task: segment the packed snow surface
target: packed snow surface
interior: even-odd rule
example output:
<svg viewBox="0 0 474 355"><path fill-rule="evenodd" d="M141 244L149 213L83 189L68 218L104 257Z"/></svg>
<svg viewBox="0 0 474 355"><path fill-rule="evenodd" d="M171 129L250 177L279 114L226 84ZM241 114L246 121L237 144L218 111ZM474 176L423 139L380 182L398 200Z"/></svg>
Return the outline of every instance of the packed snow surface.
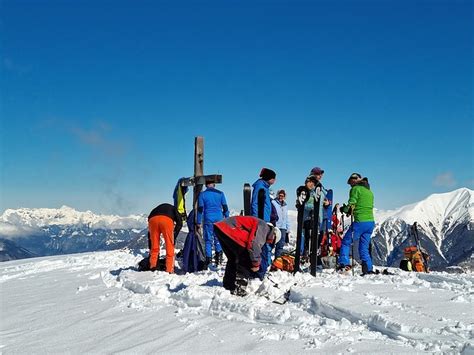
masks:
<svg viewBox="0 0 474 355"><path fill-rule="evenodd" d="M284 272L271 272L263 282L254 279L249 285L250 294L245 297L234 296L222 288L223 268L188 274L168 274L164 272L136 272L135 267L143 254L124 250L39 258L0 263L0 293L1 301L0 350L1 354L34 353L67 353L71 354L98 353L313 353L473 353L473 274L424 273L409 273L391 268L395 275L341 275L326 269L315 277L307 273L292 274ZM288 290L290 291L289 301L282 305L272 302Z"/></svg>

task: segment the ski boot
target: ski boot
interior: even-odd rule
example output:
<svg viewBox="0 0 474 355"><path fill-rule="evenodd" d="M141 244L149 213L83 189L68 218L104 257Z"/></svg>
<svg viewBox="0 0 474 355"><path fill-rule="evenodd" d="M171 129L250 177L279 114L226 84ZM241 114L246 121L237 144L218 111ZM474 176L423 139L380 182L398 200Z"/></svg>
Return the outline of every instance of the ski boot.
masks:
<svg viewBox="0 0 474 355"><path fill-rule="evenodd" d="M342 274L346 274L350 273L350 272L352 268L350 265L347 265L339 264L336 269L337 272Z"/></svg>
<svg viewBox="0 0 474 355"><path fill-rule="evenodd" d="M207 269L211 263L212 261L212 257L206 257L205 263L204 264L204 268Z"/></svg>
<svg viewBox="0 0 474 355"><path fill-rule="evenodd" d="M362 272L361 276L376 274L379 273L372 270L369 271L368 268L367 264L364 261L362 264Z"/></svg>

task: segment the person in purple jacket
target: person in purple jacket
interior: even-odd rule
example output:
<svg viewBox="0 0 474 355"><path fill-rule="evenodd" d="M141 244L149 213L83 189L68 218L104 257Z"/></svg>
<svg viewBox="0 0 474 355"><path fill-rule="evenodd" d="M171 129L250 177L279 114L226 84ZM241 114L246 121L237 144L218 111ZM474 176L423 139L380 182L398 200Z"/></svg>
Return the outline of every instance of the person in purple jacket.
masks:
<svg viewBox="0 0 474 355"><path fill-rule="evenodd" d="M225 196L223 192L215 188L215 184L210 182L206 182L206 190L200 193L198 199L198 204L197 225L203 225L203 234L205 243L206 261L206 267L212 262L212 247L214 244L215 256L215 264L218 265L222 263L223 254L221 246L218 239L215 234L213 224L225 218L229 217L229 212Z"/></svg>

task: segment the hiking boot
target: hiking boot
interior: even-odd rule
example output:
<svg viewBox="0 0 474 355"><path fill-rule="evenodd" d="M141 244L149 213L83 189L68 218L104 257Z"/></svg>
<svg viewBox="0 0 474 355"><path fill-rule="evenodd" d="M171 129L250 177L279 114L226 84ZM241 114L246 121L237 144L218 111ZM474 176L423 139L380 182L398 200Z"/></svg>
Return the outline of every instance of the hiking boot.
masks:
<svg viewBox="0 0 474 355"><path fill-rule="evenodd" d="M244 288L238 287L230 292L232 293L230 294L241 297L245 297L248 293L247 292Z"/></svg>
<svg viewBox="0 0 474 355"><path fill-rule="evenodd" d="M222 264L223 260L223 253L222 251L220 252L216 252L214 256L215 260L216 267L217 266L218 266Z"/></svg>
<svg viewBox="0 0 474 355"><path fill-rule="evenodd" d="M365 275L363 274L368 274L371 272L368 269L367 263L366 262L362 262L362 266L361 264L362 270L362 274Z"/></svg>
<svg viewBox="0 0 474 355"><path fill-rule="evenodd" d="M248 284L248 280L243 278L237 278L235 282L236 286L237 287L233 290L231 290L231 294L242 297L246 296L248 293L246 290L246 288Z"/></svg>
<svg viewBox="0 0 474 355"><path fill-rule="evenodd" d="M360 274L362 275L360 276L371 275L379 274L379 272L377 271L369 271L365 273Z"/></svg>
<svg viewBox="0 0 474 355"><path fill-rule="evenodd" d="M209 265L210 265L212 261L212 257L206 257L205 263L204 264L204 268L207 269Z"/></svg>

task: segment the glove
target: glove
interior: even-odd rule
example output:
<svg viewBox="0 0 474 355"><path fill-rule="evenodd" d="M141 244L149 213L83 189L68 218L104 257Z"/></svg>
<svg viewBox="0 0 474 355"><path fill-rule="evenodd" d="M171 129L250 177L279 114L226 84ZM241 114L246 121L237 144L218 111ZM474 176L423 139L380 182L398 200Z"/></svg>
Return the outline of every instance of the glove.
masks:
<svg viewBox="0 0 474 355"><path fill-rule="evenodd" d="M340 208L339 210L341 214L346 213L347 213L348 206L345 204L343 204Z"/></svg>

